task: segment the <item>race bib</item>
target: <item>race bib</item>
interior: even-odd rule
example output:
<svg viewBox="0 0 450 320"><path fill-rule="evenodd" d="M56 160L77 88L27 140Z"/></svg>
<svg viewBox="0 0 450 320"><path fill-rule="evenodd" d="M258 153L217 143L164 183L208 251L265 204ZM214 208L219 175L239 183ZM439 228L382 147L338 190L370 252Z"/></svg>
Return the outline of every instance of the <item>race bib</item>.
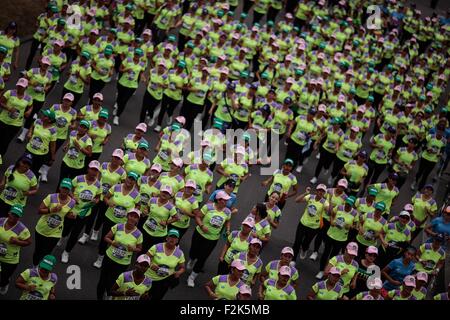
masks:
<svg viewBox="0 0 450 320"><path fill-rule="evenodd" d="M196 190L195 188L194 195L196 196L200 196L202 193L202 187L200 185L196 185Z"/></svg>
<svg viewBox="0 0 450 320"><path fill-rule="evenodd" d="M85 202L90 202L92 201L94 197L93 193L89 190L83 190L79 195L79 199Z"/></svg>
<svg viewBox="0 0 450 320"><path fill-rule="evenodd" d="M153 90L158 90L159 89L159 85L156 83L151 83L150 89L151 88Z"/></svg>
<svg viewBox="0 0 450 320"><path fill-rule="evenodd" d="M33 137L30 142L31 149L32 148L36 150L38 150L43 146L43 142L41 138L39 137Z"/></svg>
<svg viewBox="0 0 450 320"><path fill-rule="evenodd" d="M16 199L18 191L14 188L9 186L7 187L6 187L3 194L4 194L5 199L11 201L15 199Z"/></svg>
<svg viewBox="0 0 450 320"><path fill-rule="evenodd" d="M48 227L53 229L59 227L61 225L62 221L61 217L58 215L52 215L48 217L47 221L47 225Z"/></svg>
<svg viewBox="0 0 450 320"><path fill-rule="evenodd" d="M0 243L0 257L5 257L7 253L7 245L4 243Z"/></svg>
<svg viewBox="0 0 450 320"><path fill-rule="evenodd" d="M308 214L312 217L317 215L317 209L315 205L308 205L307 210Z"/></svg>
<svg viewBox="0 0 450 320"><path fill-rule="evenodd" d="M72 148L69 148L67 154L68 158L72 159L76 159L79 155L79 151L74 147L70 147Z"/></svg>
<svg viewBox="0 0 450 320"><path fill-rule="evenodd" d="M111 187L112 186L106 183L103 183L102 186L102 191L103 195L104 195L108 194L109 190Z"/></svg>
<svg viewBox="0 0 450 320"><path fill-rule="evenodd" d="M118 246L120 247L116 247L112 250L112 254L115 258L120 259L124 259L126 256L128 252L126 247L122 246Z"/></svg>
<svg viewBox="0 0 450 320"><path fill-rule="evenodd" d="M275 183L273 189L275 192L281 193L283 188L283 186L279 183Z"/></svg>
<svg viewBox="0 0 450 320"><path fill-rule="evenodd" d="M43 93L44 91L44 86L43 86L38 85L34 87L34 91L38 93Z"/></svg>
<svg viewBox="0 0 450 320"><path fill-rule="evenodd" d="M348 158L352 158L353 156L353 154L351 150L346 149L343 153L344 157Z"/></svg>
<svg viewBox="0 0 450 320"><path fill-rule="evenodd" d="M56 125L58 128L62 128L66 127L66 126L68 123L67 119L64 117L60 117L56 118Z"/></svg>
<svg viewBox="0 0 450 320"><path fill-rule="evenodd" d="M76 85L78 81L78 77L75 75L71 75L69 78L69 82L75 85L75 83Z"/></svg>
<svg viewBox="0 0 450 320"><path fill-rule="evenodd" d="M159 267L156 273L158 273L156 274L162 277L166 277L170 275L170 269L166 266L163 265Z"/></svg>
<svg viewBox="0 0 450 320"><path fill-rule="evenodd" d="M25 296L25 300L43 300L43 296L40 292L36 291L32 291L34 292L30 292Z"/></svg>
<svg viewBox="0 0 450 320"><path fill-rule="evenodd" d="M121 206L115 206L113 210L113 213L116 218L120 219L125 218L126 214L126 208Z"/></svg>
<svg viewBox="0 0 450 320"><path fill-rule="evenodd" d="M177 90L177 88L175 83L170 83L169 85L169 89L173 91Z"/></svg>
<svg viewBox="0 0 450 320"><path fill-rule="evenodd" d="M224 221L223 217L219 216L213 216L210 220L209 222L211 226L218 229L221 228L224 222Z"/></svg>
<svg viewBox="0 0 450 320"><path fill-rule="evenodd" d="M163 161L167 161L169 159L169 155L167 151L168 150L163 150L159 152L158 155Z"/></svg>
<svg viewBox="0 0 450 320"><path fill-rule="evenodd" d="M375 238L375 232L373 230L369 230L367 231L363 234L363 236L364 238L369 241L373 241Z"/></svg>
<svg viewBox="0 0 450 320"><path fill-rule="evenodd" d="M307 138L306 134L303 132L301 131L297 133L297 138L300 140L306 140Z"/></svg>
<svg viewBox="0 0 450 320"><path fill-rule="evenodd" d="M240 108L239 115L242 117L246 117L248 116L248 112L247 109L242 108L241 110Z"/></svg>
<svg viewBox="0 0 450 320"><path fill-rule="evenodd" d="M16 109L14 109L14 110L8 113L9 118L11 119L15 119L19 118L20 114L18 110Z"/></svg>
<svg viewBox="0 0 450 320"><path fill-rule="evenodd" d="M327 143L327 147L330 149L335 149L335 143L331 141L328 141Z"/></svg>
<svg viewBox="0 0 450 320"><path fill-rule="evenodd" d="M145 222L147 223L145 223L148 228L153 232L155 232L156 231L158 227L158 223L154 219L150 218Z"/></svg>
<svg viewBox="0 0 450 320"><path fill-rule="evenodd" d="M148 194L142 193L140 194L141 198L141 204L146 205L148 205L149 199L150 201L150 196Z"/></svg>
<svg viewBox="0 0 450 320"><path fill-rule="evenodd" d="M385 154L384 150L379 150L376 155L377 159L380 159L381 160L385 158Z"/></svg>
<svg viewBox="0 0 450 320"><path fill-rule="evenodd" d="M340 228L338 229L343 229L345 225L345 219L341 217L337 218L335 221L336 227Z"/></svg>
<svg viewBox="0 0 450 320"><path fill-rule="evenodd" d="M243 282L247 282L249 278L250 274L248 270L246 269L244 269L242 274L241 279Z"/></svg>

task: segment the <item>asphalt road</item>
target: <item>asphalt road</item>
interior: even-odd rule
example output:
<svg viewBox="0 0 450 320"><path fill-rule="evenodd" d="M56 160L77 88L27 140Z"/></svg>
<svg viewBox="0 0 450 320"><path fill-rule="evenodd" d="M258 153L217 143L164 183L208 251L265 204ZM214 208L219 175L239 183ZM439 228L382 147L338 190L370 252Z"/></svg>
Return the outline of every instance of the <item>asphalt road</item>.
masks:
<svg viewBox="0 0 450 320"><path fill-rule="evenodd" d="M69 264L65 265L59 262L55 270L59 278L56 288L56 299L70 299L75 300L96 298L96 286L100 272L92 266L97 256L98 242L90 242L83 246L77 244L71 254ZM304 204L296 205L291 198L283 209L283 214L279 228L273 232L270 242L264 249L261 257L265 266L270 260L278 259L281 249L285 246L292 246L297 225L304 208ZM196 281L197 286L189 289L186 285L187 273L182 276L180 285L166 295L165 299L192 299L196 300L209 299L202 285L216 274L219 254L224 244L222 239L209 258L204 268L205 273L199 275ZM139 120L139 113L145 88L142 84L135 95L130 99L126 111L121 118L120 127L113 126L111 142L106 146L100 161L107 161L115 148L120 146L123 137L132 131ZM232 222L232 230L236 229L255 203L263 200L267 189L260 186L261 182L267 177L259 175L259 167L253 167L251 171L252 175L240 188L237 206L239 211ZM61 149L57 154L57 159L50 172L48 184L41 184L38 194L29 198L25 215L22 220L34 235L34 228L38 219L37 209L40 203L47 194L52 193L57 182L62 155ZM307 260L297 261L297 266L300 275L297 295L299 299L305 299L312 285L316 282L315 275L319 270L319 263ZM314 153L300 175L296 173L300 186L300 192L304 192L305 188L310 185L309 181L312 177L317 161ZM25 145L12 141L1 168L1 173L18 158L25 151ZM66 283L69 276L66 269L71 265L78 265L81 269L81 288L69 290ZM32 256L34 244L22 250L20 264L12 278L13 282L19 273L32 265ZM401 207L410 200L413 194L408 187L411 182L411 174L393 208L393 212L398 213ZM111 110L114 103L116 90L115 82L108 85L103 92L105 98L104 105ZM49 94L45 106L50 106L54 103L59 102L62 90L62 84L68 76L64 76L64 80ZM434 185L437 189L436 198L441 206L443 191L447 182L445 176ZM181 247L187 257L193 229L192 224L190 229L182 240ZM157 142L157 134L150 129L146 136L151 145L150 160L155 156L153 149ZM0 299L17 299L20 293L11 282L9 293ZM21 64L19 70L24 67L24 61L29 51L30 41L21 47ZM16 71L7 86L13 87L17 79ZM87 93L78 104L78 109L87 102ZM280 143L280 158L284 157L285 148L284 144ZM63 248L58 248L53 252L59 260ZM319 182L326 183L328 176L321 175ZM420 8L427 12L425 7L419 4ZM385 179L385 172L381 178ZM217 182L218 174L215 175Z"/></svg>

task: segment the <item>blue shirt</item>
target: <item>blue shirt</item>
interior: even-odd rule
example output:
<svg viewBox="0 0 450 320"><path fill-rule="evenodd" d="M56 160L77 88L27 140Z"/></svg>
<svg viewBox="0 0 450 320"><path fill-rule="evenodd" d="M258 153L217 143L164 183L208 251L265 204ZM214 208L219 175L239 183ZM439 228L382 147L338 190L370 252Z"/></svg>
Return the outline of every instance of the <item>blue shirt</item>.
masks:
<svg viewBox="0 0 450 320"><path fill-rule="evenodd" d="M232 197L228 200L226 205L228 209L231 209L235 204L237 200L236 194L234 193L229 194L230 197ZM209 198L209 201L214 202L216 194L220 191L225 191L222 189L220 190L215 190L211 195Z"/></svg>
<svg viewBox="0 0 450 320"><path fill-rule="evenodd" d="M432 231L440 234L444 235L445 240L442 246L442 247L446 249L447 242L449 237L450 237L450 223L445 223L444 218L442 217L436 217L431 221ZM432 238L431 238L426 241L428 242L432 242Z"/></svg>
<svg viewBox="0 0 450 320"><path fill-rule="evenodd" d="M394 280L398 281L402 283L404 278L408 275L411 275L415 268L415 264L412 260L408 265L405 266L403 262L403 258L399 258L391 261L388 265L389 269L390 269L389 276ZM383 285L384 288L388 291L396 289L397 289L401 286L396 286L391 283L387 281L385 281Z"/></svg>

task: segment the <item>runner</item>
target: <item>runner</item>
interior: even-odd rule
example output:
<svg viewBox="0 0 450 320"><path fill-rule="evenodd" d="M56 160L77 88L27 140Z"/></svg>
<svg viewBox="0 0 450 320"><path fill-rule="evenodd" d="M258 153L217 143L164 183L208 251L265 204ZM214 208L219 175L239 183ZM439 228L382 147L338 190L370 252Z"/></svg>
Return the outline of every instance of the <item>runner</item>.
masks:
<svg viewBox="0 0 450 320"><path fill-rule="evenodd" d="M194 195L194 193L197 188L195 181L191 180L186 180L186 183L184 189L177 192L174 198L175 202L176 209L178 217L178 221L171 224L171 228L179 232L179 238L181 239L186 232L190 226L191 218L195 218L199 213L199 203Z"/></svg>
<svg viewBox="0 0 450 320"><path fill-rule="evenodd" d="M323 281L318 282L312 286L311 291L308 293L307 298L309 300L337 300L342 298L343 292L343 288L341 285L341 272L337 267L333 267L329 270L327 279Z"/></svg>
<svg viewBox="0 0 450 320"><path fill-rule="evenodd" d="M289 284L291 273L290 267L286 266L282 266L279 270L278 275L278 280L268 279L260 286L259 291L259 300L297 300L297 298L294 287Z"/></svg>
<svg viewBox="0 0 450 320"><path fill-rule="evenodd" d="M231 264L230 274L224 275L220 275L216 276L209 281L205 284L205 288L208 294L212 299L217 300L234 300L241 286L245 285L241 278L245 267L240 260L234 260Z"/></svg>

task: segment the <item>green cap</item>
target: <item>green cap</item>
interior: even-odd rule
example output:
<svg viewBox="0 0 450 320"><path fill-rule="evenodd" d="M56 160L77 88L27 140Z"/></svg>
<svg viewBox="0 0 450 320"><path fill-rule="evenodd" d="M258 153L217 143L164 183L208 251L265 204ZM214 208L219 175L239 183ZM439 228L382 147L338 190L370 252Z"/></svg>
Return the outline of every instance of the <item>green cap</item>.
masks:
<svg viewBox="0 0 450 320"><path fill-rule="evenodd" d="M114 34L117 34L117 29L115 28L110 28L109 31L110 32Z"/></svg>
<svg viewBox="0 0 450 320"><path fill-rule="evenodd" d="M90 122L84 119L80 121L80 126L83 126L87 128L88 130L90 127Z"/></svg>
<svg viewBox="0 0 450 320"><path fill-rule="evenodd" d="M375 210L376 209L380 210L384 212L386 208L386 207L385 203L381 201L382 202L377 202L375 206Z"/></svg>
<svg viewBox="0 0 450 320"><path fill-rule="evenodd" d="M355 40L357 39L353 40L352 44L353 42L353 45L358 46L360 44L359 40Z"/></svg>
<svg viewBox="0 0 450 320"><path fill-rule="evenodd" d="M432 113L433 112L433 108L431 106L427 106L427 108L426 106L424 110L425 112L426 113Z"/></svg>
<svg viewBox="0 0 450 320"><path fill-rule="evenodd" d="M373 187L369 187L368 190L368 194L372 196L376 196L378 194L378 190L377 189Z"/></svg>
<svg viewBox="0 0 450 320"><path fill-rule="evenodd" d="M241 30L242 29L244 25L241 23L239 23L236 27L237 30Z"/></svg>
<svg viewBox="0 0 450 320"><path fill-rule="evenodd" d="M247 71L241 71L240 73L240 77L247 78L248 78L249 74Z"/></svg>
<svg viewBox="0 0 450 320"><path fill-rule="evenodd" d="M134 4L130 3L126 5L125 8L126 9L132 11L130 10L134 10L135 7Z"/></svg>
<svg viewBox="0 0 450 320"><path fill-rule="evenodd" d="M53 5L51 5L50 8L51 12L56 13L60 12L59 11L57 6Z"/></svg>
<svg viewBox="0 0 450 320"><path fill-rule="evenodd" d="M388 70L392 70L393 69L393 65L392 64L388 64L387 67Z"/></svg>
<svg viewBox="0 0 450 320"><path fill-rule="evenodd" d="M401 82L402 78L400 76L396 75L394 79L395 81L400 82Z"/></svg>
<svg viewBox="0 0 450 320"><path fill-rule="evenodd" d="M127 176L132 178L136 181L138 181L139 177L139 174L133 171L130 171Z"/></svg>
<svg viewBox="0 0 450 320"><path fill-rule="evenodd" d="M222 129L223 125L223 121L220 120L216 118L215 120L214 118L213 124L213 128L215 128Z"/></svg>
<svg viewBox="0 0 450 320"><path fill-rule="evenodd" d="M23 210L23 206L19 204L16 204L12 206L9 211L10 212L19 217L22 217L24 213Z"/></svg>
<svg viewBox="0 0 450 320"><path fill-rule="evenodd" d="M113 54L113 50L112 46L108 45L109 46L106 46L104 50L104 54L108 55L112 55Z"/></svg>
<svg viewBox="0 0 450 320"><path fill-rule="evenodd" d="M355 94L356 93L356 89L355 88L351 88L349 92L352 94Z"/></svg>
<svg viewBox="0 0 450 320"><path fill-rule="evenodd" d="M216 13L219 18L222 18L224 15L224 11L222 10L218 10L217 13Z"/></svg>
<svg viewBox="0 0 450 320"><path fill-rule="evenodd" d="M425 101L426 99L425 95L420 95L419 98L420 101Z"/></svg>
<svg viewBox="0 0 450 320"><path fill-rule="evenodd" d="M4 46L0 46L0 53L6 54L8 51L8 49Z"/></svg>
<svg viewBox="0 0 450 320"><path fill-rule="evenodd" d="M186 62L184 60L180 60L177 65L178 67L185 68L186 66Z"/></svg>
<svg viewBox="0 0 450 320"><path fill-rule="evenodd" d="M362 59L361 61L361 58L357 57L356 59L355 57L355 62L360 63L361 63Z"/></svg>
<svg viewBox="0 0 450 320"><path fill-rule="evenodd" d="M340 124L340 118L336 117L335 117L330 120L330 124L334 125L335 124Z"/></svg>
<svg viewBox="0 0 450 320"><path fill-rule="evenodd" d="M301 69L296 69L295 71L295 75L303 75L304 73L305 72Z"/></svg>
<svg viewBox="0 0 450 320"><path fill-rule="evenodd" d="M342 82L341 81L337 81L336 80L335 85L337 88L341 88L342 86Z"/></svg>
<svg viewBox="0 0 450 320"><path fill-rule="evenodd" d="M188 41L187 43L187 47L189 48L193 48L191 49L195 48L195 46L193 42L192 41Z"/></svg>
<svg viewBox="0 0 450 320"><path fill-rule="evenodd" d="M65 25L66 24L66 20L62 18L60 18L57 20L57 24L60 25Z"/></svg>
<svg viewBox="0 0 450 320"><path fill-rule="evenodd" d="M229 16L233 17L234 15L234 11L230 11L226 14Z"/></svg>
<svg viewBox="0 0 450 320"><path fill-rule="evenodd" d="M284 28L281 30L285 33L289 33L289 29L288 28Z"/></svg>
<svg viewBox="0 0 450 320"><path fill-rule="evenodd" d="M203 153L203 161L207 163L208 163L212 162L214 157L213 156L212 152L208 151L210 152L207 152Z"/></svg>
<svg viewBox="0 0 450 320"><path fill-rule="evenodd" d="M140 48L136 48L134 52L135 54L141 57L145 54L144 53L142 49Z"/></svg>
<svg viewBox="0 0 450 320"><path fill-rule="evenodd" d="M49 271L52 271L56 263L56 257L52 255L47 255L46 254L39 264L39 268Z"/></svg>
<svg viewBox="0 0 450 320"><path fill-rule="evenodd" d="M286 164L290 164L292 167L294 165L294 161L292 159L288 158L286 159L285 159L283 163Z"/></svg>
<svg viewBox="0 0 450 320"><path fill-rule="evenodd" d="M244 19L248 16L247 15L244 11L242 14L241 12L240 18L242 18Z"/></svg>
<svg viewBox="0 0 450 320"><path fill-rule="evenodd" d="M101 118L108 119L109 117L109 111L107 109L103 108L102 108L99 114L100 119Z"/></svg>
<svg viewBox="0 0 450 320"><path fill-rule="evenodd" d="M213 63L217 62L217 57L215 56L211 56L210 58L210 62Z"/></svg>
<svg viewBox="0 0 450 320"><path fill-rule="evenodd" d="M149 148L149 146L147 142L143 141L142 141L138 144L138 147L139 149L143 149L148 150Z"/></svg>
<svg viewBox="0 0 450 320"><path fill-rule="evenodd" d="M264 79L268 79L269 78L269 74L268 73L264 71L263 73L262 71L261 77Z"/></svg>
<svg viewBox="0 0 450 320"><path fill-rule="evenodd" d="M370 102L374 102L374 98L371 94L368 98L369 103Z"/></svg>
<svg viewBox="0 0 450 320"><path fill-rule="evenodd" d="M274 25L274 21L270 20L268 22L267 20L267 25L271 27L275 26Z"/></svg>
<svg viewBox="0 0 450 320"><path fill-rule="evenodd" d="M324 49L326 47L326 43L325 42L321 42L319 45L320 50L321 49Z"/></svg>
<svg viewBox="0 0 450 320"><path fill-rule="evenodd" d="M426 86L427 91L428 90L431 90L433 88L433 84L432 83L428 83Z"/></svg>
<svg viewBox="0 0 450 320"><path fill-rule="evenodd" d="M167 236L169 237L173 237L180 238L180 235L178 230L174 229L170 229L168 232Z"/></svg>
<svg viewBox="0 0 450 320"><path fill-rule="evenodd" d="M65 178L63 179L62 179L59 187L62 188L66 188L70 190L71 190L73 186L72 184L72 180L69 178Z"/></svg>
<svg viewBox="0 0 450 320"><path fill-rule="evenodd" d="M369 73L373 73L375 71L373 67L369 67L368 70Z"/></svg>
<svg viewBox="0 0 450 320"><path fill-rule="evenodd" d="M300 28L296 26L294 26L293 30L298 33L300 30Z"/></svg>
<svg viewBox="0 0 450 320"><path fill-rule="evenodd" d="M348 26L348 25L347 21L343 20L341 20L339 24L342 26Z"/></svg>
<svg viewBox="0 0 450 320"><path fill-rule="evenodd" d="M82 51L81 54L81 56L87 59L90 59L91 57L90 53L86 51Z"/></svg>
<svg viewBox="0 0 450 320"><path fill-rule="evenodd" d="M173 35L169 35L168 37L168 41L173 42L175 42L176 41L176 37Z"/></svg>
<svg viewBox="0 0 450 320"><path fill-rule="evenodd" d="M42 112L43 115L51 119L51 120L55 120L56 118L55 112L49 109L44 109Z"/></svg>
<svg viewBox="0 0 450 320"><path fill-rule="evenodd" d="M355 204L356 200L355 196L350 196L344 201L351 206L353 206Z"/></svg>

